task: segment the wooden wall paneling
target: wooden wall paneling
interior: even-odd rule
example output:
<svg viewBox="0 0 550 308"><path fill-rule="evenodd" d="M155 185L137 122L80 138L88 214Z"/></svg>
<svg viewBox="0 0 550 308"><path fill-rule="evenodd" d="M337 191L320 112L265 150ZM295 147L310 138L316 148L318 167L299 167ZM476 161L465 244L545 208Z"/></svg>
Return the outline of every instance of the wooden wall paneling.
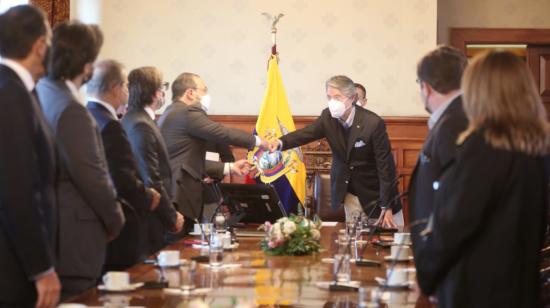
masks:
<svg viewBox="0 0 550 308"><path fill-rule="evenodd" d="M545 105L547 111L547 115L550 120L550 45L544 46L533 46L529 45L527 49L528 49L528 63L531 70L533 74L535 81L538 86L538 90L542 100Z"/></svg>
<svg viewBox="0 0 550 308"><path fill-rule="evenodd" d="M471 44L528 44L543 45L550 44L550 29L519 29L497 28L450 28L450 38L451 45L461 50L466 54L466 45Z"/></svg>

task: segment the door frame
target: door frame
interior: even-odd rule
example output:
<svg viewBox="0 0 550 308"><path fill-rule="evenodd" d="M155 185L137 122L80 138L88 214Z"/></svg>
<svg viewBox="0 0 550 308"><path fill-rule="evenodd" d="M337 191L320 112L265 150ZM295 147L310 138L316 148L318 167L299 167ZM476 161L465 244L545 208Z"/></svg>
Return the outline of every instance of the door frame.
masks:
<svg viewBox="0 0 550 308"><path fill-rule="evenodd" d="M466 46L469 44L507 44L546 45L550 44L550 29L538 29L516 28L451 28L450 33L450 44L466 54Z"/></svg>

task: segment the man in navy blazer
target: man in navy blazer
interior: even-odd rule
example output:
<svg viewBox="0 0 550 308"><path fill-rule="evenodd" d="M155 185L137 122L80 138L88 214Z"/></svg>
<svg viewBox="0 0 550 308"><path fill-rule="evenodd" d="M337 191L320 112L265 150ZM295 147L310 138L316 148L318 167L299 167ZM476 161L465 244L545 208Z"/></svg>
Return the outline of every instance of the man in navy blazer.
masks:
<svg viewBox="0 0 550 308"><path fill-rule="evenodd" d="M55 202L55 176L56 170L54 145L47 123L33 94L35 82L45 73L44 63L51 40L51 31L43 12L32 6L23 5L12 8L0 16L0 93L0 185L0 307L55 307L58 301L61 287L55 268L56 211Z"/></svg>
<svg viewBox="0 0 550 308"><path fill-rule="evenodd" d="M272 141L270 147L272 151L277 149L286 150L300 146L319 139L326 138L331 148L333 161L330 174L331 190L331 206L334 212L343 205L346 213L346 220L350 220L358 215L365 214L373 218L378 218L381 225L391 227L404 225L401 202L399 199L395 164L391 150L391 146L383 119L376 114L357 105L358 99L354 82L348 77L340 75L329 78L325 84L328 106L312 124L283 136L278 140Z"/></svg>
<svg viewBox="0 0 550 308"><path fill-rule="evenodd" d="M95 64L92 78L87 84L88 99L87 108L95 119L101 134L110 175L116 190L118 199L122 206L126 219L126 223L118 238L108 244L106 263L104 267L104 271L115 270L123 270L138 262L146 256L146 238L144 217L157 208L160 200L160 195L155 189L146 187L140 177L127 135L118 119L116 111L128 101L128 82L126 73L122 64L113 60L104 60Z"/></svg>
<svg viewBox="0 0 550 308"><path fill-rule="evenodd" d="M420 89L420 94L425 104L425 108L431 115L428 122L429 132L421 151L411 178L409 189L411 232L414 253L416 258L420 247L423 243L423 231L428 225L429 216L434 212L434 195L443 171L449 167L455 159L458 148L457 139L460 133L466 129L468 122L462 106L462 97L460 88L462 75L467 64L467 60L463 53L453 47L441 46L427 54L420 60L417 69L417 78Z"/></svg>

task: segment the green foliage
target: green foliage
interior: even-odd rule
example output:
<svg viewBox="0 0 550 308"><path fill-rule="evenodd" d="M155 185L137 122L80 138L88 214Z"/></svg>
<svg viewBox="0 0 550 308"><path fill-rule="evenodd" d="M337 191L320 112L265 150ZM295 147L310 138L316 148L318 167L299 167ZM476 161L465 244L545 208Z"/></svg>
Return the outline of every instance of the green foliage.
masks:
<svg viewBox="0 0 550 308"><path fill-rule="evenodd" d="M266 233L266 237L260 242L260 247L266 254L275 256L280 255L294 256L303 255L308 255L319 252L320 246L320 231L321 223L320 219L314 222L301 216L292 216L279 219L276 223L272 225L268 223L262 226Z"/></svg>

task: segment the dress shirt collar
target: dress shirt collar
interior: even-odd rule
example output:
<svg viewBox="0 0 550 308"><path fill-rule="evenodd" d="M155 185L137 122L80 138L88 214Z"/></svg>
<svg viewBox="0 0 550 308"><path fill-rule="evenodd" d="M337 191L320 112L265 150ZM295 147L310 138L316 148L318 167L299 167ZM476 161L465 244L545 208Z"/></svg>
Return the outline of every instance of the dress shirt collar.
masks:
<svg viewBox="0 0 550 308"><path fill-rule="evenodd" d="M155 113L152 108L151 108L147 106L148 107L143 108L153 121L155 120Z"/></svg>
<svg viewBox="0 0 550 308"><path fill-rule="evenodd" d="M81 102L80 94L76 86L71 80L67 79L66 78L65 83L66 85L69 89L74 98L80 102Z"/></svg>
<svg viewBox="0 0 550 308"><path fill-rule="evenodd" d="M99 99L92 97L90 97L89 100L90 101L97 103L101 105L107 109L115 119L119 119L118 118L116 111L113 106Z"/></svg>
<svg viewBox="0 0 550 308"><path fill-rule="evenodd" d="M8 67L14 71L22 81L29 92L30 92L34 89L35 83L30 72L20 64L13 60L5 58L3 58L0 62L2 64Z"/></svg>
<svg viewBox="0 0 550 308"><path fill-rule="evenodd" d="M463 95L461 91L450 98L445 102L436 110L432 113L428 121L428 126L430 130L434 127L437 122L448 107L452 101L456 99L458 96Z"/></svg>
<svg viewBox="0 0 550 308"><path fill-rule="evenodd" d="M351 108L350 112L346 121L344 121L341 119L339 119L340 123L345 127L343 128L350 128L353 124L353 122L355 114L355 109L356 107L354 103L350 108Z"/></svg>

